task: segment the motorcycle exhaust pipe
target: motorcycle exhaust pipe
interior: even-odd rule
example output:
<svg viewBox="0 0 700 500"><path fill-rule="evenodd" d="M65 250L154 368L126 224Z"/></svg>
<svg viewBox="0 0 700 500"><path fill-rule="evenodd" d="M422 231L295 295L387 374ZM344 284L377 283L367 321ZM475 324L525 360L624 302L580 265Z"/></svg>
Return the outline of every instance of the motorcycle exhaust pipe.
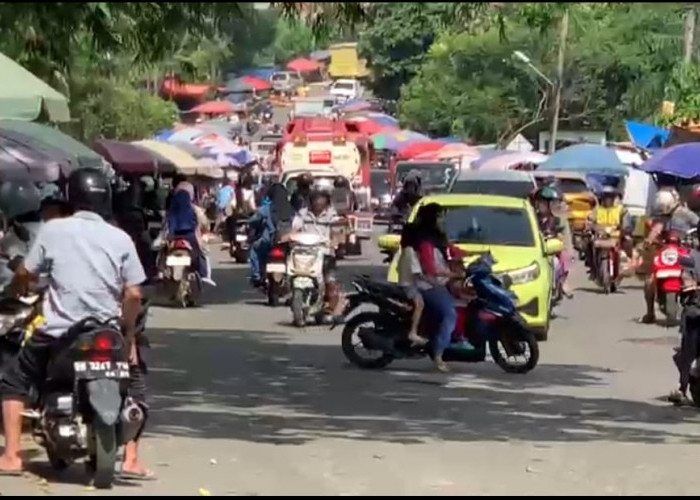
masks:
<svg viewBox="0 0 700 500"><path fill-rule="evenodd" d="M144 410L141 405L140 405L132 399L128 398L121 413L121 434L123 442L126 443L135 440L139 435L145 423L146 415Z"/></svg>

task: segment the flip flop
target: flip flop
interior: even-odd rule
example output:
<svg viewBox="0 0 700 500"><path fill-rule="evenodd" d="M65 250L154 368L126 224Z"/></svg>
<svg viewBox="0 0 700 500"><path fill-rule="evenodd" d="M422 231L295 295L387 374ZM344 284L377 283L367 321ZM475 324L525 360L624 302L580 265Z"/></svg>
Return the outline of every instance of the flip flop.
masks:
<svg viewBox="0 0 700 500"><path fill-rule="evenodd" d="M153 481L157 479L157 478L154 472L149 470L142 473L130 472L122 471L119 476L120 478L125 480L142 481Z"/></svg>
<svg viewBox="0 0 700 500"><path fill-rule="evenodd" d="M4 470L0 469L0 477L17 477L22 476L23 472L23 470Z"/></svg>

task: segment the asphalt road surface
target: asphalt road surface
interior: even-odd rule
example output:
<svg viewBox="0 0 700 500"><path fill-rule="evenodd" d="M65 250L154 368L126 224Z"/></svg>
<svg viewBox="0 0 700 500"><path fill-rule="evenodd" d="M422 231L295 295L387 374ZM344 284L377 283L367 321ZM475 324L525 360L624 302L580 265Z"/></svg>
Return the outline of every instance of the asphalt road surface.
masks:
<svg viewBox="0 0 700 500"><path fill-rule="evenodd" d="M434 374L428 360L396 363L383 372L366 372L350 367L341 353L338 331L329 332L326 327L290 327L291 313L286 307L272 309L263 304L263 297L248 287L246 266L232 264L224 253L216 251L218 288L210 290L203 308L187 310L153 308L149 321L153 360L150 374L152 415L143 446L143 457L158 475L157 482L119 484L111 492L97 492L86 486L81 464L59 474L50 472L44 454L28 441L31 471L20 478L0 477L0 492L4 495L56 494L69 495L211 495L508 494L696 494L700 489L697 465L700 452L700 423L696 408L674 408L661 400L676 385L677 376L670 357L678 334L659 326L639 326L634 319L641 313L642 299L638 283L631 280L622 292L605 298L579 275L575 299L563 305L546 343L541 344L540 366L525 376L507 375L492 363L454 365L451 375ZM378 253L368 244L366 257L345 261L341 274L345 279L359 272L384 273Z"/></svg>

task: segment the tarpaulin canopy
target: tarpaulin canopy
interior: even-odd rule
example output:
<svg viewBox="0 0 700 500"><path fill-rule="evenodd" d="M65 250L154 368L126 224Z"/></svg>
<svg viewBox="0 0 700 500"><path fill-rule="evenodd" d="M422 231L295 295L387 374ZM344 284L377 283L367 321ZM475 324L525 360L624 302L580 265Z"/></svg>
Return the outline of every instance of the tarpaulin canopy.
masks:
<svg viewBox="0 0 700 500"><path fill-rule="evenodd" d="M219 90L223 93L247 93L252 92L255 88L252 84L245 80L245 77L239 77L234 79L227 81L224 87Z"/></svg>
<svg viewBox="0 0 700 500"><path fill-rule="evenodd" d="M463 143L449 143L445 145L434 154L437 159L444 159L457 158L466 155L474 156L475 158L479 156L479 151L475 148Z"/></svg>
<svg viewBox="0 0 700 500"><path fill-rule="evenodd" d="M539 166L537 170L562 170L575 171L587 174L591 174L595 173L609 175L627 175L627 169L622 163L613 149L597 144L578 144L557 151L546 161Z"/></svg>
<svg viewBox="0 0 700 500"><path fill-rule="evenodd" d="M116 171L123 174L132 174L145 175L159 173L175 173L175 166L167 159L157 154L129 143L119 141L103 139L98 139L94 145L94 149L111 163Z"/></svg>
<svg viewBox="0 0 700 500"><path fill-rule="evenodd" d="M60 164L42 152L30 148L20 143L8 138L0 136L0 181L8 181L29 180L35 182L52 182L57 181L60 177Z"/></svg>
<svg viewBox="0 0 700 500"><path fill-rule="evenodd" d="M173 133L168 136L166 140L168 142L190 142L197 138L210 132L203 128L191 126L192 127L186 127L174 130Z"/></svg>
<svg viewBox="0 0 700 500"><path fill-rule="evenodd" d="M425 142L430 140L427 136L410 130L400 130L392 132L375 134L372 137L373 144L375 149L385 149L394 151L398 151L417 142Z"/></svg>
<svg viewBox="0 0 700 500"><path fill-rule="evenodd" d="M61 151L69 158L74 166L83 168L87 167L98 168L106 168L107 164L103 158L85 145L68 135L55 128L37 123L14 120L0 120L0 133L5 132L16 132L30 137L37 142L44 144Z"/></svg>
<svg viewBox="0 0 700 500"><path fill-rule="evenodd" d="M238 76L242 77L245 76L252 76L264 80L269 81L272 76L275 72L279 70L279 66L274 66L272 67L267 67L247 68L242 70L238 72Z"/></svg>
<svg viewBox="0 0 700 500"><path fill-rule="evenodd" d="M193 175L214 176L211 171L213 166L211 163L204 163L177 146L162 142L146 140L133 142L132 144L162 157L166 159L175 166L176 170L185 175Z"/></svg>
<svg viewBox="0 0 700 500"><path fill-rule="evenodd" d="M301 73L307 73L315 71L320 68L320 64L316 61L310 59L302 58L297 58L287 63L286 67L291 71L295 71Z"/></svg>
<svg viewBox="0 0 700 500"><path fill-rule="evenodd" d="M648 124L630 121L626 121L625 124L629 138L636 146L645 149L660 149L669 137L670 133L668 130Z"/></svg>
<svg viewBox="0 0 700 500"><path fill-rule="evenodd" d="M68 99L30 72L0 52L0 118L28 121L36 121L44 111L51 122L66 122L70 120L70 114L68 104Z"/></svg>
<svg viewBox="0 0 700 500"><path fill-rule="evenodd" d="M389 132L393 131L398 130L398 127L389 126L383 125L372 120L363 117L360 117L349 120L349 121L355 124L355 125L361 134L369 136L380 133L385 132Z"/></svg>
<svg viewBox="0 0 700 500"><path fill-rule="evenodd" d="M235 107L231 102L224 100L218 100L206 102L194 107L189 111L193 113L218 115L219 114L231 114L235 112Z"/></svg>
<svg viewBox="0 0 700 500"><path fill-rule="evenodd" d="M383 113L373 112L361 112L353 114L346 119L349 121L358 122L367 121L371 121L382 127L386 128L399 129L399 121L395 118Z"/></svg>
<svg viewBox="0 0 700 500"><path fill-rule="evenodd" d="M251 76L243 76L241 80L249 85L256 91L261 91L270 90L272 87L270 82L266 80L257 77Z"/></svg>
<svg viewBox="0 0 700 500"><path fill-rule="evenodd" d="M217 155L217 160L220 166L241 166L256 160L255 156L248 150L237 145L229 139L218 134L211 133L201 136L193 141L195 145Z"/></svg>
<svg viewBox="0 0 700 500"><path fill-rule="evenodd" d="M343 112L348 113L352 113L365 110L370 110L374 107L372 103L362 99L350 99L338 107Z"/></svg>
<svg viewBox="0 0 700 500"><path fill-rule="evenodd" d="M686 143L676 145L669 148L658 151L649 159L640 166L641 170L651 173L664 174L670 175L686 179L692 179L700 176L700 143Z"/></svg>
<svg viewBox="0 0 700 500"><path fill-rule="evenodd" d="M414 143L402 150L397 156L397 160L408 160L414 158L415 156L430 152L436 152L445 146L445 143L435 140L431 140L424 142L420 142Z"/></svg>
<svg viewBox="0 0 700 500"><path fill-rule="evenodd" d="M498 150L489 155L483 156L471 162L471 168L486 171L500 171L509 170L520 164L528 163L539 164L547 160L548 156L538 152L522 152L516 151Z"/></svg>

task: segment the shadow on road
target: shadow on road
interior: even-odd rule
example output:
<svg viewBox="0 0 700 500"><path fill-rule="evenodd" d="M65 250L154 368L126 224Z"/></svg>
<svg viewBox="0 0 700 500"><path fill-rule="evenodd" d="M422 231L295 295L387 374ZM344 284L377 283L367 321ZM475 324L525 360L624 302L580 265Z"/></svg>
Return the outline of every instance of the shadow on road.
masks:
<svg viewBox="0 0 700 500"><path fill-rule="evenodd" d="M338 346L290 344L284 335L255 332L186 332L157 330L150 333L153 346L153 368L150 375L152 411L149 432L156 435L172 435L217 439L234 439L277 444L299 444L325 437L411 444L434 438L450 441L600 441L659 443L671 438L685 442L699 442L699 437L669 430L669 426L683 421L685 417L672 409L642 402L541 393L546 387L579 387L600 385L608 371L591 366L542 365L526 376L509 376L490 363L456 366L457 373L448 379L429 372L427 362L397 364L394 370L379 372L360 371L347 365Z"/></svg>

